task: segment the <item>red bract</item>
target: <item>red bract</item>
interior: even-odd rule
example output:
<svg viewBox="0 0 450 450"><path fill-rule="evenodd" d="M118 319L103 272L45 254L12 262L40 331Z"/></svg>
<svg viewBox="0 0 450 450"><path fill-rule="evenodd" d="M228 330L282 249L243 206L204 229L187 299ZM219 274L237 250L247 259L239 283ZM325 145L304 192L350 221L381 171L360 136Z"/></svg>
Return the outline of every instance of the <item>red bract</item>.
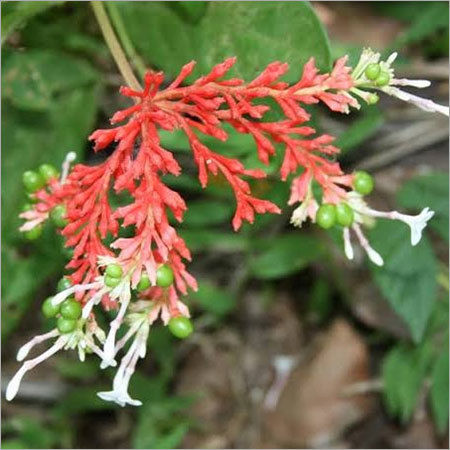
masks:
<svg viewBox="0 0 450 450"><path fill-rule="evenodd" d="M144 269L154 284L158 264L169 263L173 269L178 291L185 294L187 285L195 289L195 281L185 270L182 259L190 259L189 250L168 221L167 208L181 223L186 206L180 195L167 187L160 177L164 174L180 175L180 168L171 151L161 146L158 129L183 131L192 151L201 185L206 187L209 176L221 173L233 190L236 202L236 211L232 222L235 230L239 229L243 221L253 222L255 213L279 213L280 209L272 202L254 197L249 184L244 178L263 178L267 175L262 170L245 168L240 161L219 154L202 142L201 135L208 135L225 142L229 136L222 126L227 122L236 132L252 135L260 160L266 164L275 153L277 145L284 147L284 159L279 172L283 180L300 168L305 170L301 177L294 180L290 202L302 201L305 179L315 179L323 188L326 201L337 202L346 191L341 186L350 186L352 178L343 174L337 163L332 162L327 158L339 151L331 144L333 137L326 135L312 137L316 130L303 124L311 118L301 105L322 102L334 111L347 112L355 100L344 92L354 85L344 58L338 59L331 74L319 75L312 58L305 66L301 79L293 85L278 80L289 68L286 63L272 62L258 77L246 84L238 78L224 78L237 59L229 58L188 86L181 86L194 69L194 61L186 64L174 81L164 89L160 89L164 79L163 73L148 72L144 79L145 87L141 92L123 86L120 93L135 100L135 104L114 114L110 123L126 122L111 129L99 129L91 135L95 151L100 151L115 142L115 152L103 163L97 166L76 165L63 184L53 185L53 195L41 200L51 204L65 203L69 223L61 232L67 239L66 245L74 248L74 255L67 267L74 270L71 276L73 283L89 282L99 275L97 262L98 256L113 255L111 250L103 242L109 232L114 238L118 236L119 226L134 226L134 237L116 239L110 247L118 251L117 260L125 267L132 267L132 285L136 286ZM278 105L285 116L274 122L261 121L270 106L255 104L256 99L272 98ZM113 211L108 196L111 188L117 194L127 191L134 201Z"/></svg>

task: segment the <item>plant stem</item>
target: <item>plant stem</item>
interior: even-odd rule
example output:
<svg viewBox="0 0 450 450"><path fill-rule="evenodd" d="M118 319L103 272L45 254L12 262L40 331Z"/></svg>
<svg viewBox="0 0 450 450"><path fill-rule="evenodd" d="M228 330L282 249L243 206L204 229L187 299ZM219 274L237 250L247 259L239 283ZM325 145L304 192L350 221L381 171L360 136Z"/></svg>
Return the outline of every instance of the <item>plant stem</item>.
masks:
<svg viewBox="0 0 450 450"><path fill-rule="evenodd" d="M114 32L103 5L102 1L91 1L91 5L106 42L119 70L129 87L135 90L142 90L142 88L137 80L129 63Z"/></svg>
<svg viewBox="0 0 450 450"><path fill-rule="evenodd" d="M131 61L135 67L139 75L143 77L147 69L142 59L136 51L130 38L128 34L125 26L123 22L119 11L115 3L111 1L105 2L106 6L109 16L120 39L122 45L128 57Z"/></svg>

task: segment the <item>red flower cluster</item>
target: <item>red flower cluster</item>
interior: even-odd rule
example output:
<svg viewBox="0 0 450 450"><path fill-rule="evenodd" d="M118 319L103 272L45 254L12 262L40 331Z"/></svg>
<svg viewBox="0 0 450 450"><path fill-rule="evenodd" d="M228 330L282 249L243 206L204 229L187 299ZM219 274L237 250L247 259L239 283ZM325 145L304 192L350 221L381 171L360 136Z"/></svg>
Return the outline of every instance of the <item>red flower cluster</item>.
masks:
<svg viewBox="0 0 450 450"><path fill-rule="evenodd" d="M120 93L135 100L134 105L113 115L111 123L127 122L112 129L98 129L89 138L95 142L94 151L99 151L116 142L115 152L104 162L96 166L76 165L63 183L53 182L50 195L43 189L36 195L41 201L36 208L44 213L60 202L65 205L69 223L61 232L67 239L66 246L74 248L73 257L66 268L73 269L71 280L73 284L92 282L98 275L98 256L114 254L103 242L108 233L117 238L120 226L135 226L134 237L116 239L110 247L119 251L117 258L121 265L132 270L132 286L136 286L144 269L154 285L158 264L168 263L174 271L176 289L184 295L189 287L196 289L195 279L186 271L182 259L190 260L190 252L169 222L166 212L169 208L177 220L182 221L186 205L180 195L167 187L160 178L165 173L179 175L180 168L172 153L161 147L157 129L170 130L181 129L185 133L199 171L199 180L203 187L207 186L209 173L215 175L221 172L233 190L237 204L233 222L234 229L238 230L243 221L253 222L255 213L280 213L279 208L269 201L253 197L249 183L242 177L261 178L266 176L262 170L245 168L240 161L218 154L203 144L199 136L208 135L223 141L229 138L222 124L229 123L237 132L251 135L256 143L259 159L266 164L275 152L275 144L283 144L285 152L280 174L283 180L302 167L305 172L293 181L290 203L303 200L306 185L313 178L323 187L325 201L336 202L346 192L338 185L351 186L352 176L344 176L338 164L327 158L339 150L331 144L333 137L326 135L312 137L315 129L302 125L311 118L301 105L323 102L334 111L348 112L349 106L355 106L355 100L345 92L353 86L349 68L345 66L346 58L338 59L331 74L319 75L312 58L305 66L301 79L292 85L278 80L288 69L287 63L273 62L252 81L246 85L242 79L224 77L235 62L236 58L229 58L189 86L182 86L183 81L193 72L195 62L187 63L173 82L166 89L160 89L164 77L161 72L146 74L142 92L123 87ZM277 122L261 122L262 116L271 108L255 103L256 99L273 98L286 116ZM133 203L113 211L108 199L111 187L118 194L125 191L132 195ZM176 300L176 292L173 287L172 297Z"/></svg>

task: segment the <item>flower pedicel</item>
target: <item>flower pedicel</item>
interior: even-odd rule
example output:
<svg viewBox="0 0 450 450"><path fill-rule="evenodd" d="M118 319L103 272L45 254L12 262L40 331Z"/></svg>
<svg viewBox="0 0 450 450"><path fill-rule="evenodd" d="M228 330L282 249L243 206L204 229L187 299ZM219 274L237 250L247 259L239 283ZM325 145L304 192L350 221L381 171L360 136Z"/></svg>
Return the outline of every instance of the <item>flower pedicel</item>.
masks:
<svg viewBox="0 0 450 450"><path fill-rule="evenodd" d="M373 190L373 178L364 171L346 175L330 157L339 153L330 135L315 135L315 130L306 124L311 117L302 106L322 102L334 112L349 113L351 108L360 108L357 97L371 105L378 101L377 90L407 101L427 111L449 114L448 108L402 91L398 86L426 87L430 82L396 79L391 66L396 54L381 62L379 54L365 48L355 70L346 66L346 57L339 59L330 74L319 74L313 58L305 65L301 79L292 85L278 79L289 69L287 63L273 62L249 84L238 78L225 78L236 58L229 58L189 85L181 85L194 69L195 62L187 63L166 89L160 89L164 73L147 72L142 91L123 86L120 93L135 100L133 105L114 114L111 120L114 128L97 130L90 137L97 152L115 142L115 150L104 162L96 166L77 164L70 170L75 154L68 153L60 178L53 166L42 165L38 172L29 171L24 174L24 185L34 203L19 215L26 221L20 229L30 239L38 238L44 221L50 218L64 237L66 246L74 250L67 267L71 272L60 284L61 291L43 303L43 315L56 319L56 326L52 331L35 337L18 351L17 359L22 362L34 346L53 339L52 345L40 355L24 362L7 387L6 400L14 399L25 373L60 350L76 349L82 361L88 352L100 357L101 367L118 366L111 391L97 393L101 398L122 405L141 405L140 401L129 396L128 385L139 359L145 357L150 326L159 316L175 336L185 339L193 330L188 308L180 299L189 289L197 289L196 280L187 272L184 261L192 259L184 241L169 223L167 209L171 210L176 220L181 222L187 206L180 195L165 185L160 176L167 174L179 175L181 169L171 152L161 146L158 130L183 130L191 149L201 185L206 187L210 175L222 174L234 192L237 207L231 225L238 231L243 221L253 222L255 213L280 213L279 207L267 200L256 198L243 177L263 178L267 175L260 169L247 169L240 161L217 153L202 142L201 135L208 135L225 142L229 136L222 126L225 122L237 132L252 135L259 158L265 165L276 152L275 143L283 146L284 156L280 171L282 180L301 171L292 181L289 204L299 204L292 214L291 222L299 228L308 218L322 227L341 226L346 257L353 259L352 231L372 262L381 266L384 260L370 245L363 233L362 226L368 219L380 217L404 221L411 229L411 244L416 245L433 212L426 208L417 216L375 211L362 198ZM254 102L259 99L273 99L285 115L281 120L272 122L259 121L271 107ZM106 334L97 323L95 313L97 308L118 311ZM111 189L116 193L128 192L133 200L128 205L113 209L107 197ZM134 227L133 237L119 237L119 228ZM322 204L315 198L312 188L313 181L322 189ZM115 239L108 247L105 243L107 233ZM127 328L122 338L116 339L117 330ZM129 342L128 348L118 364L119 353ZM137 300L132 300L132 291L136 291Z"/></svg>

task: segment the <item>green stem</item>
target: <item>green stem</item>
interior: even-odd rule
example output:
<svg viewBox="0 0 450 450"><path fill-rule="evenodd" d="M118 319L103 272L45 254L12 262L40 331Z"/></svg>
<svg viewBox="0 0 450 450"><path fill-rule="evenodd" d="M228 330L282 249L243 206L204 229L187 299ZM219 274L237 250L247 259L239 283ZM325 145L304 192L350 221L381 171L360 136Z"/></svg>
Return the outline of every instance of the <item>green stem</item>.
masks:
<svg viewBox="0 0 450 450"><path fill-rule="evenodd" d="M119 70L129 87L135 90L143 90L136 78L130 65L112 28L111 24L103 6L103 2L99 1L91 1L91 5L106 42Z"/></svg>
<svg viewBox="0 0 450 450"><path fill-rule="evenodd" d="M119 37L123 47L130 61L132 62L140 76L143 77L147 70L145 65L142 59L136 51L128 34L119 11L115 3L111 1L105 2L108 13L110 18Z"/></svg>

